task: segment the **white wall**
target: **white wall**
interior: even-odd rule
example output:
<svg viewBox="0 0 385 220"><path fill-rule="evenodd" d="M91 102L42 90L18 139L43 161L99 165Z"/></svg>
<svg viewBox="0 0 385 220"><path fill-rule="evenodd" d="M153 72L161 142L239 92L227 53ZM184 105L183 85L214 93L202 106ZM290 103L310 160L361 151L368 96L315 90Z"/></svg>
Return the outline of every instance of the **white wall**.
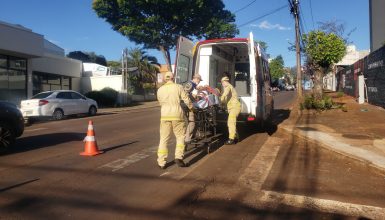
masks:
<svg viewBox="0 0 385 220"><path fill-rule="evenodd" d="M114 76L109 76L89 77L82 77L81 80L81 92L84 93L94 90L101 90L104 88L108 87L113 89L119 92L120 90L121 92L123 84L122 80L122 76L120 75L112 75Z"/></svg>
<svg viewBox="0 0 385 220"><path fill-rule="evenodd" d="M108 67L94 63L83 63L83 75L84 77L101 76L107 76L108 74Z"/></svg>
<svg viewBox="0 0 385 220"><path fill-rule="evenodd" d="M80 82L81 92L82 93L84 94L90 91L98 91L103 89L107 87L111 88L117 91L118 93L117 103L123 105L130 103L131 99L126 90L122 89L123 87L122 75L113 75L109 76L87 77L82 77Z"/></svg>
<svg viewBox="0 0 385 220"><path fill-rule="evenodd" d="M358 51L354 45L350 45L346 47L348 48L347 49L346 54L342 59L341 61L334 65L351 65L355 63L355 62L369 54L369 51L366 50L362 51Z"/></svg>
<svg viewBox="0 0 385 220"><path fill-rule="evenodd" d="M82 69L82 62L80 61L64 57L58 57L60 56L55 57L51 57L33 58L31 61L31 67L32 71L36 71L55 74L64 76L75 77L81 77Z"/></svg>

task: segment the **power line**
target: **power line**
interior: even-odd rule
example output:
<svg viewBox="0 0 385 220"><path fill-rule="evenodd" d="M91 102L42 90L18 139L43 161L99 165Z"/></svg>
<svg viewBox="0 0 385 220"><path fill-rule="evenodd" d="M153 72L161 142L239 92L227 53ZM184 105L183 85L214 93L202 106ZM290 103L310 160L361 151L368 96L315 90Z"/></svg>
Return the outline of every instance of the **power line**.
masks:
<svg viewBox="0 0 385 220"><path fill-rule="evenodd" d="M287 7L287 4L284 5L269 12L265 14L255 18L249 21L238 26L238 27L242 27L251 23L258 20L268 16L277 12Z"/></svg>
<svg viewBox="0 0 385 220"><path fill-rule="evenodd" d="M235 11L234 14L235 14L245 9L257 1L255 0L254 0L245 6Z"/></svg>
<svg viewBox="0 0 385 220"><path fill-rule="evenodd" d="M306 23L305 17L303 16L299 16L301 24L302 23L301 25L305 27L305 28L302 29L306 32L304 33L308 32L305 30L308 30ZM300 12L297 13L303 12L301 11L303 11L300 3L298 3L300 11ZM303 15L303 13L300 14Z"/></svg>
<svg viewBox="0 0 385 220"><path fill-rule="evenodd" d="M309 0L309 3L311 15L312 21L313 29L315 29L314 22L313 12L312 7L312 0Z"/></svg>

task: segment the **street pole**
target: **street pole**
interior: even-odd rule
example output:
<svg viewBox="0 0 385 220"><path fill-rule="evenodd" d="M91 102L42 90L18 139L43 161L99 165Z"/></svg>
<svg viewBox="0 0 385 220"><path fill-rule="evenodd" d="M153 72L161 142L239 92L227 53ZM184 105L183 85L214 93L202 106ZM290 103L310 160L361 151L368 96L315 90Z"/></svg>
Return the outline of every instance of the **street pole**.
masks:
<svg viewBox="0 0 385 220"><path fill-rule="evenodd" d="M295 19L296 40L296 55L297 75L297 92L298 98L302 98L302 74L301 70L300 49L300 40L299 21L299 13L298 8L299 0L294 0L293 11L293 12Z"/></svg>

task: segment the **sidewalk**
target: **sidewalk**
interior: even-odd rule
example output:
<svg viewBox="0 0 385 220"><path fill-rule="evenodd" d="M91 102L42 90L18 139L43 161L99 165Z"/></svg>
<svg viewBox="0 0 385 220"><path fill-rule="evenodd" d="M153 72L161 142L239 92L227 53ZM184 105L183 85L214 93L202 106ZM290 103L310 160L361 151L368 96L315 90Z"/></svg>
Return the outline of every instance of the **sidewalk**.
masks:
<svg viewBox="0 0 385 220"><path fill-rule="evenodd" d="M151 101L147 102L137 102L131 103L131 106L124 107L108 108L102 108L98 109L98 113L104 114L109 113L115 113L119 112L135 110L151 108L159 107L159 105L158 101Z"/></svg>
<svg viewBox="0 0 385 220"><path fill-rule="evenodd" d="M310 111L306 110L300 111L297 106L293 106L292 116L278 127L282 130L286 132L316 143L335 152L343 155L369 164L380 169L385 170L385 110L379 107L367 104L359 105L352 97L346 96L339 98L336 97L336 92L328 94L333 97L333 101L339 103L344 103L347 108L347 112L344 112L340 109L334 109L318 113L314 111Z"/></svg>

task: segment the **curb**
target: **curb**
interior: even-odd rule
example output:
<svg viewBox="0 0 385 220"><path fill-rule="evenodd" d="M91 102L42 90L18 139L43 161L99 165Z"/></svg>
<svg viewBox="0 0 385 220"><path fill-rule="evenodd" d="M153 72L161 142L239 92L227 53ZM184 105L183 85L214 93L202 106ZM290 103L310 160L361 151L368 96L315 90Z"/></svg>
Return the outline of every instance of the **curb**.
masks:
<svg viewBox="0 0 385 220"><path fill-rule="evenodd" d="M321 141L316 140L309 137L305 135L300 134L295 128L289 130L279 125L278 127L278 131L280 131L290 135L293 135L297 137L307 141L314 144L318 145L323 148L339 154L341 155L357 161L365 164L382 171L385 171L385 167L384 166L380 166L375 163L371 161L343 151L338 150L327 144Z"/></svg>
<svg viewBox="0 0 385 220"><path fill-rule="evenodd" d="M149 105L151 106L135 107L131 107L131 108L129 107L124 109L120 109L112 110L114 109L102 111L99 110L98 113L102 113L100 114L107 113L113 113L122 112L136 110L146 109L151 108L155 108L160 106L158 105Z"/></svg>

